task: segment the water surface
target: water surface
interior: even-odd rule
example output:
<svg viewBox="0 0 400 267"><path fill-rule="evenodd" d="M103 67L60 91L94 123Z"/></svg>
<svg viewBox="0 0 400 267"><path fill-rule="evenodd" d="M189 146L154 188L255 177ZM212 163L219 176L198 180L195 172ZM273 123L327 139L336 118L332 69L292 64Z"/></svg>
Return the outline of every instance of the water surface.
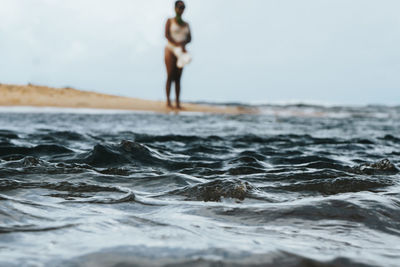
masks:
<svg viewBox="0 0 400 267"><path fill-rule="evenodd" d="M400 135L400 108L377 106L353 108L297 105L293 106L264 106L260 115L164 115L145 113L132 113L8 112L3 110L0 114L0 266L121 266L132 264L161 266L174 265L211 266L212 264L254 266L398 266L400 262Z"/></svg>

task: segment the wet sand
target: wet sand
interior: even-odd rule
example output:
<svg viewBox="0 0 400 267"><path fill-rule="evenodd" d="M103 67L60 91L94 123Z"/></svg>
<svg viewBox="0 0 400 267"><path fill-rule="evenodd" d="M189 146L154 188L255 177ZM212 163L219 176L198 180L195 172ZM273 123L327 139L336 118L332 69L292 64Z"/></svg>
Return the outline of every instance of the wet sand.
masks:
<svg viewBox="0 0 400 267"><path fill-rule="evenodd" d="M45 86L30 85L18 85L0 84L0 106L22 106L45 107L78 108L111 109L156 112L162 113L177 112L198 112L222 114L234 114L249 113L252 111L237 107L216 106L182 103L183 110L179 110L168 108L164 101L155 101L97 93L96 92L84 91L71 88L53 88Z"/></svg>

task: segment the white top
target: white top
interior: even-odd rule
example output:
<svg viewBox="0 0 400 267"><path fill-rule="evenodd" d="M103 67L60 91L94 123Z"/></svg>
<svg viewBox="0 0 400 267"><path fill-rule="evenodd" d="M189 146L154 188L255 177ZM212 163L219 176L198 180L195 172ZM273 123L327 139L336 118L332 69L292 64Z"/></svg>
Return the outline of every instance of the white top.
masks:
<svg viewBox="0 0 400 267"><path fill-rule="evenodd" d="M171 19L170 30L170 35L171 37L174 41L179 43L180 42L186 41L189 35L190 31L188 24L186 24L183 26L179 25L175 20L176 19Z"/></svg>

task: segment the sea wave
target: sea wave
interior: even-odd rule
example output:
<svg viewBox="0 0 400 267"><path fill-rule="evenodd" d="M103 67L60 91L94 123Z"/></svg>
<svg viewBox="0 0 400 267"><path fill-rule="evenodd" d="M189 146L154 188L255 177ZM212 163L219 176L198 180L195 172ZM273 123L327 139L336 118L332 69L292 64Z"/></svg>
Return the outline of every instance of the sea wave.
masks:
<svg viewBox="0 0 400 267"><path fill-rule="evenodd" d="M33 265L97 265L106 262L106 255L111 255L114 263L149 263L153 258L161 267L167 264L232 265L243 266L247 264L261 265L316 266L396 266L399 260L400 224L400 182L399 159L400 143L397 107L376 107L354 108L293 105L289 106L265 106L267 114L173 116L160 114L120 113L116 114L0 113L0 257L0 264L24 266L28 262ZM121 247L134 248L143 254L118 254ZM165 258L154 258L152 253L166 255ZM241 261L243 254L250 259Z"/></svg>

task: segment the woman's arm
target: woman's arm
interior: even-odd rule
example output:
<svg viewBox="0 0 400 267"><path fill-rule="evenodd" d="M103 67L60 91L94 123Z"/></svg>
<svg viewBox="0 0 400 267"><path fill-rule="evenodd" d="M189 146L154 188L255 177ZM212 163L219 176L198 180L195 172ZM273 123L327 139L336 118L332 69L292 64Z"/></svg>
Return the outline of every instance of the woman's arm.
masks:
<svg viewBox="0 0 400 267"><path fill-rule="evenodd" d="M191 31L189 25L190 24L187 24L189 31L188 38L187 36L186 44L190 43L192 40Z"/></svg>
<svg viewBox="0 0 400 267"><path fill-rule="evenodd" d="M191 31L188 23L187 26L189 30L189 31L186 41L182 42L181 46L184 52L186 52L186 45L192 41Z"/></svg>

